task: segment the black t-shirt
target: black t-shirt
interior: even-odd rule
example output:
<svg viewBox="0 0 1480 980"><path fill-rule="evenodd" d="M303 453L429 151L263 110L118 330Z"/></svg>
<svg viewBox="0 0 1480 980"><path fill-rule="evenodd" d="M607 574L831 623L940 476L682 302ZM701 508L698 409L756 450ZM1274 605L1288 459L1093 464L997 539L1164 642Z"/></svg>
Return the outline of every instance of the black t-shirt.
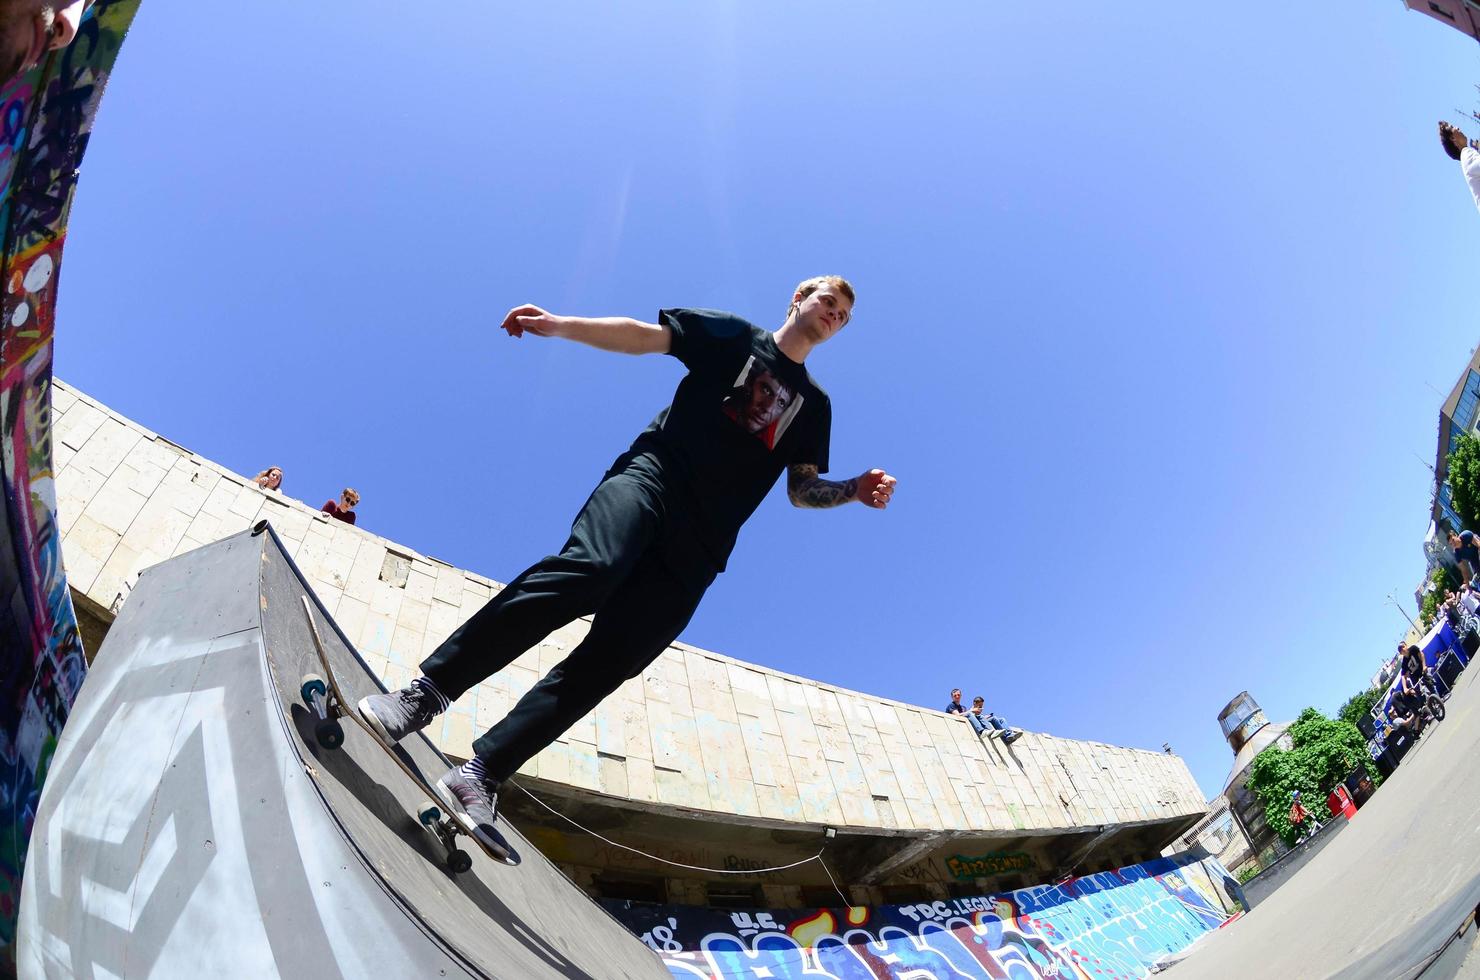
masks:
<svg viewBox="0 0 1480 980"><path fill-rule="evenodd" d="M663 486L670 508L680 508L715 568L722 571L740 529L786 468L794 464L814 464L821 473L829 469L831 402L803 367L780 352L771 334L734 315L718 311L671 309L660 311L660 322L672 330L671 353L689 368L670 403L632 445L633 451L653 454L661 465Z"/></svg>
<svg viewBox="0 0 1480 980"><path fill-rule="evenodd" d="M1476 544L1474 534L1468 530L1460 532L1461 545L1453 550L1457 560L1462 560L1468 563L1472 572L1480 571L1480 545Z"/></svg>
<svg viewBox="0 0 1480 980"><path fill-rule="evenodd" d="M1422 675L1426 667L1426 658L1421 654L1405 654L1402 661L1402 672L1412 678L1416 678Z"/></svg>

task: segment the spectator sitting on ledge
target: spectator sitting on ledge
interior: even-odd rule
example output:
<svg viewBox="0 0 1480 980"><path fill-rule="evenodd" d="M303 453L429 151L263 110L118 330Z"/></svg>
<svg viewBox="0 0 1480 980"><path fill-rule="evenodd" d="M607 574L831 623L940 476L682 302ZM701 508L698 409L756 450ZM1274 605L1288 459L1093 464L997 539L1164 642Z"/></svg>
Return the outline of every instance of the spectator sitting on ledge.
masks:
<svg viewBox="0 0 1480 980"><path fill-rule="evenodd" d="M983 714L984 698L979 696L973 699L972 707L966 717L979 736L989 733L989 726L993 733L1000 732L1004 743L1010 744L1022 735L1021 731L1009 727L999 718L992 713Z"/></svg>
<svg viewBox="0 0 1480 980"><path fill-rule="evenodd" d="M360 498L358 492L351 488L344 488L337 502L333 500L328 501L322 506L321 511L329 515L352 525L356 523L356 516L354 508L358 503Z"/></svg>
<svg viewBox="0 0 1480 980"><path fill-rule="evenodd" d="M951 692L951 701L944 710L946 713L955 714L966 714L966 709L961 702L962 693L960 689L953 689Z"/></svg>
<svg viewBox="0 0 1480 980"><path fill-rule="evenodd" d="M280 490L283 479L283 472L280 467L272 466L265 469L255 476L252 481L260 488L267 490Z"/></svg>

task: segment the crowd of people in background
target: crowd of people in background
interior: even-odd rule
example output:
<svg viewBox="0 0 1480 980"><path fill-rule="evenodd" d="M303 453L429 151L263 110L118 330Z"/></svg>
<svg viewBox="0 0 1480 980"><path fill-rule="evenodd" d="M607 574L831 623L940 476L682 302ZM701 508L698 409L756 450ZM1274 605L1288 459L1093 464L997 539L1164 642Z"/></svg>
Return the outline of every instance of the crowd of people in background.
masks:
<svg viewBox="0 0 1480 980"><path fill-rule="evenodd" d="M1374 708L1374 717L1380 730L1379 734L1386 739L1388 726L1417 738L1433 723L1443 718L1442 698L1434 667L1429 665L1423 649L1404 640L1398 643L1396 659L1398 676L1385 712ZM1446 534L1459 584L1456 590L1447 594L1434 610L1464 643L1480 629L1480 581L1476 577L1480 570L1480 538L1471 530L1450 530ZM1467 159L1473 162L1480 174L1480 153L1468 147ZM1451 131L1452 127L1441 126L1441 134Z"/></svg>
<svg viewBox="0 0 1480 980"><path fill-rule="evenodd" d="M961 702L962 693L961 689L952 689L951 700L945 710L947 714L962 714L972 726L978 737L1000 737L1004 744L1010 744L1022 735L1022 731L1011 727L1002 718L991 712L984 712L984 697L975 696L969 711Z"/></svg>
<svg viewBox="0 0 1480 980"><path fill-rule="evenodd" d="M321 506L321 512L341 521L352 525L356 524L356 507L360 500L360 495L355 489L346 487L341 492L337 499L330 499ZM270 466L257 474L253 479L254 484L264 490L281 492L283 480L283 470L276 466Z"/></svg>

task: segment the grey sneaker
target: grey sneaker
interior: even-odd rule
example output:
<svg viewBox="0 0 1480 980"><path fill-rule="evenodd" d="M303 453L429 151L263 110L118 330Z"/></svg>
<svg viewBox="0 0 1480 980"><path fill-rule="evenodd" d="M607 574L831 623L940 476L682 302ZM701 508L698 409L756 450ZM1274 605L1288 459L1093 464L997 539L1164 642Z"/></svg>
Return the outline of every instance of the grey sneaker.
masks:
<svg viewBox="0 0 1480 980"><path fill-rule="evenodd" d="M460 766L455 766L438 779L437 786L451 806L452 816L474 837L497 852L505 850L502 844L494 835L494 830L499 782L466 775Z"/></svg>
<svg viewBox="0 0 1480 980"><path fill-rule="evenodd" d="M425 728L445 707L435 693L414 682L398 691L364 697L358 703L358 710L369 726L388 747L394 745L410 734Z"/></svg>

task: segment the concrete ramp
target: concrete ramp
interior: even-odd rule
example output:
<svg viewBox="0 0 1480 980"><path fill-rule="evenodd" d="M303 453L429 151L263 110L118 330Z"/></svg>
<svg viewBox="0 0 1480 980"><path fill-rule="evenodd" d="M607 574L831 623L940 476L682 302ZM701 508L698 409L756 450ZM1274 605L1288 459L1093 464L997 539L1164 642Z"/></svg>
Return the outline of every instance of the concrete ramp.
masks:
<svg viewBox="0 0 1480 980"><path fill-rule="evenodd" d="M438 976L639 978L668 976L658 959L511 828L505 831L521 862L515 868L494 862L472 848L473 870L458 876L443 869L441 849L414 819L415 806L425 797L380 748L347 723L344 747L326 752L313 741L313 715L298 702L299 679L317 666L301 597L313 595L271 531L240 534L156 566L142 574L94 663L58 745L40 802L23 887L18 949L19 973L26 977L261 976L332 978ZM378 683L316 604L331 661L350 698L379 689ZM404 746L412 762L432 778L448 763L419 735Z"/></svg>

